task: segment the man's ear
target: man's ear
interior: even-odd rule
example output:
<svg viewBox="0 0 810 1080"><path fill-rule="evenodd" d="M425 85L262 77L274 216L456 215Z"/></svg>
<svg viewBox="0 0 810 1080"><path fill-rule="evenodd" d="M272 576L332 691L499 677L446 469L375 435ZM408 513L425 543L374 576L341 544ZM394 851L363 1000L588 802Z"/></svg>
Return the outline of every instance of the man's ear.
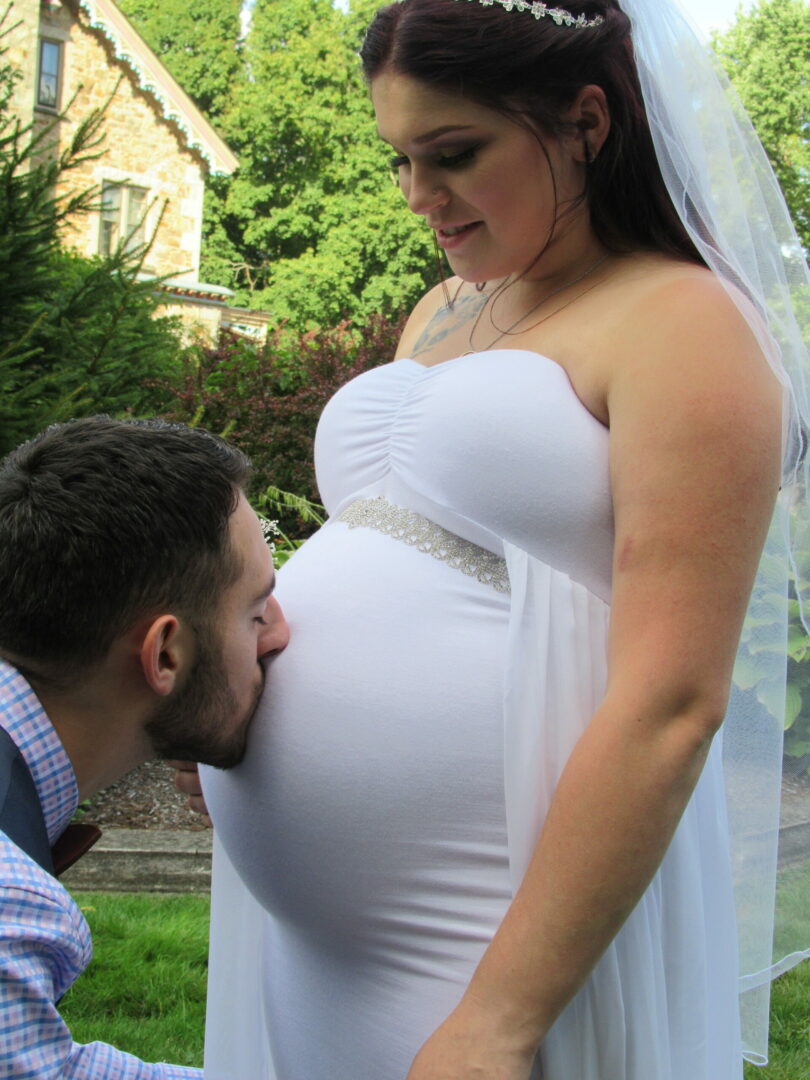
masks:
<svg viewBox="0 0 810 1080"><path fill-rule="evenodd" d="M139 654L141 665L146 682L155 693L161 696L167 696L173 692L189 660L189 648L188 631L176 616L169 614L156 617L147 629L142 641Z"/></svg>
<svg viewBox="0 0 810 1080"><path fill-rule="evenodd" d="M580 90L573 104L566 114L566 118L576 130L574 151L576 159L589 164L597 158L608 135L611 124L610 115L605 94L601 87L594 85L587 85Z"/></svg>

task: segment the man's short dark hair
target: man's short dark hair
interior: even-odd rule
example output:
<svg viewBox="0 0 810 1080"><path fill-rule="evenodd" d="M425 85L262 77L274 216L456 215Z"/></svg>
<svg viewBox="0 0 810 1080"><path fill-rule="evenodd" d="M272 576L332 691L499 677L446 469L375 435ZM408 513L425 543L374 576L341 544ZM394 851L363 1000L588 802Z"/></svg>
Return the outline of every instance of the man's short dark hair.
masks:
<svg viewBox="0 0 810 1080"><path fill-rule="evenodd" d="M241 452L207 431L156 420L119 421L100 415L51 427L10 453L0 464L0 651L42 665L45 672L65 672L92 664L106 655L113 641L145 616L170 610L201 626L212 615L223 590L236 579L241 568L230 544L229 521L249 472L249 461Z"/></svg>

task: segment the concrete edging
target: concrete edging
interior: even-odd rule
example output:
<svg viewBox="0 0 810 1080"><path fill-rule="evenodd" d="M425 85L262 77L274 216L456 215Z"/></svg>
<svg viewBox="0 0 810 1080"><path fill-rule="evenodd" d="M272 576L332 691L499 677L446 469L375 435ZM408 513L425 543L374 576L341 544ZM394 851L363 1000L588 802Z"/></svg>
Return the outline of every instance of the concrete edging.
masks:
<svg viewBox="0 0 810 1080"><path fill-rule="evenodd" d="M210 830L191 831L109 828L91 851L62 876L63 885L75 890L125 892L187 892L204 893L210 891L211 871L212 834ZM780 831L779 869L803 863L810 851L810 820L784 826Z"/></svg>
<svg viewBox="0 0 810 1080"><path fill-rule="evenodd" d="M190 831L108 828L90 852L62 875L61 882L71 890L136 892L210 892L211 871L212 834L210 830Z"/></svg>

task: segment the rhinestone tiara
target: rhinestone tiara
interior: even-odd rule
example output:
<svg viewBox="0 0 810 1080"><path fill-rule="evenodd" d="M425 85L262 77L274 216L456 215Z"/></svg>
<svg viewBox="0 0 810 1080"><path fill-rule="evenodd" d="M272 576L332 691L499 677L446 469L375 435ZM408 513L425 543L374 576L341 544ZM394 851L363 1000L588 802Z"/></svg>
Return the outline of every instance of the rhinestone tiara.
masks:
<svg viewBox="0 0 810 1080"><path fill-rule="evenodd" d="M550 16L557 25L564 25L581 29L587 29L596 27L604 23L604 17L600 15L589 18L581 14L576 16L565 9L557 7L551 7L539 0L476 0L483 6L491 6L496 3L507 11L516 10L522 12L527 11L537 19Z"/></svg>

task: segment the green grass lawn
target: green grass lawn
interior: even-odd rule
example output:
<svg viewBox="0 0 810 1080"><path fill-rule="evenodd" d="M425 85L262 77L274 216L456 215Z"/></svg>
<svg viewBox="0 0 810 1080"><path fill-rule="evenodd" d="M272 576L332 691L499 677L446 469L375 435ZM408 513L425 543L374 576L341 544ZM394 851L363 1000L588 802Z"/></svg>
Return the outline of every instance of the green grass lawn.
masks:
<svg viewBox="0 0 810 1080"><path fill-rule="evenodd" d="M769 1053L769 1063L766 1067L745 1066L745 1080L808 1080L810 1076L810 963L807 962L776 980L772 987Z"/></svg>
<svg viewBox="0 0 810 1080"><path fill-rule="evenodd" d="M771 997L769 1055L769 1065L761 1068L746 1065L745 1080L810 1080L810 962L806 962L773 983ZM806 940L810 909L810 865L805 864L801 867L786 869L779 874L778 885L782 926L791 932L792 937L780 943L779 931L776 936L777 952L781 946L783 954L795 946L795 940Z"/></svg>
<svg viewBox="0 0 810 1080"><path fill-rule="evenodd" d="M62 1012L78 1042L104 1040L149 1061L168 1061L185 1065L202 1065L209 904L207 896L169 896L138 894L80 893L75 895L90 925L96 949L93 963L62 1001ZM770 1064L763 1068L745 1067L745 1080L803 1080L810 1077L810 963L806 963L775 982L772 994ZM804 884L810 883L810 869L802 874ZM810 890L801 889L805 902Z"/></svg>
<svg viewBox="0 0 810 1080"><path fill-rule="evenodd" d="M108 1042L147 1061L167 1061L183 1065L202 1066L207 964L209 896L144 894L78 893L74 895L91 928L94 942L94 961L61 1002L61 1011L78 1042L99 1040Z"/></svg>

